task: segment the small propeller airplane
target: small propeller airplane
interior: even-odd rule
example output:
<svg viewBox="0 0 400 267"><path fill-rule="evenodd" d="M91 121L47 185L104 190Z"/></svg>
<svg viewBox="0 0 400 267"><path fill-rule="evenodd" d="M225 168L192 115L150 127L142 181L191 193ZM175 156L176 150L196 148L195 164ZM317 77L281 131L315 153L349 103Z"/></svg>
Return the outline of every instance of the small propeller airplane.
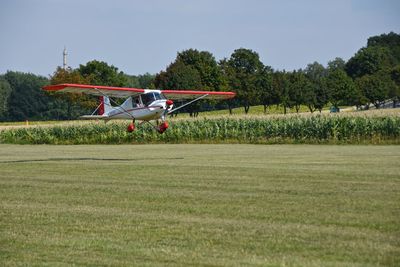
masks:
<svg viewBox="0 0 400 267"><path fill-rule="evenodd" d="M129 133L135 130L135 120L143 121L139 124L146 122L151 124L155 130L162 134L169 126L166 120L168 115L184 107L202 99L214 99L221 100L230 99L235 97L235 93L231 92L200 91L180 90L160 90L117 87L76 84L59 84L55 85L44 86L43 90L51 92L76 93L82 93L94 95L100 97L100 103L91 115L85 115L80 117L84 119L99 119L107 121L113 119L130 119L132 120L127 129ZM174 104L173 100L191 100L192 100L178 107L173 108ZM116 105L112 98L126 98L126 100L120 105ZM152 119L156 121L156 126L151 123ZM116 106L111 105L112 100Z"/></svg>

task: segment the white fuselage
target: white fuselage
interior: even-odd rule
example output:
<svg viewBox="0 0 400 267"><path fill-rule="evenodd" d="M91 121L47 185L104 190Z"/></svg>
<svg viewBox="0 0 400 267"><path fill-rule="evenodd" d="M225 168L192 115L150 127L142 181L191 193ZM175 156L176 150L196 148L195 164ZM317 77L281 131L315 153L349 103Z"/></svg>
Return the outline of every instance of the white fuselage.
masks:
<svg viewBox="0 0 400 267"><path fill-rule="evenodd" d="M137 120L152 120L161 118L167 109L166 104L166 100L158 100L147 106L140 106L132 107L127 109L121 106L113 107L108 113L104 114L107 115L109 119L130 119L134 118Z"/></svg>
<svg viewBox="0 0 400 267"><path fill-rule="evenodd" d="M145 94L138 96L134 98L131 97L127 98L123 104L112 108L110 104L105 110L104 116L105 114L108 119L128 119L143 120L147 121L151 120L164 119L165 113L172 108L172 105L168 106L167 104L167 100L160 94L158 90L148 90Z"/></svg>

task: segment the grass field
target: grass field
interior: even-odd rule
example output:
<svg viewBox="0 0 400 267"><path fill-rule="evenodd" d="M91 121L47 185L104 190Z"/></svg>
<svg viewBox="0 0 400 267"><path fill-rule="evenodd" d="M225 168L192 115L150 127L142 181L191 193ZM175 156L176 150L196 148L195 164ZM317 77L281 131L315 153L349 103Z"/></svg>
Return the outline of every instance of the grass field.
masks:
<svg viewBox="0 0 400 267"><path fill-rule="evenodd" d="M78 146L14 145L0 145L0 266L64 266L68 265L125 266L129 265L144 266L237 266L241 265L278 266L398 266L400 262L400 151L398 146L244 145L131 145L123 146L101 145Z"/></svg>

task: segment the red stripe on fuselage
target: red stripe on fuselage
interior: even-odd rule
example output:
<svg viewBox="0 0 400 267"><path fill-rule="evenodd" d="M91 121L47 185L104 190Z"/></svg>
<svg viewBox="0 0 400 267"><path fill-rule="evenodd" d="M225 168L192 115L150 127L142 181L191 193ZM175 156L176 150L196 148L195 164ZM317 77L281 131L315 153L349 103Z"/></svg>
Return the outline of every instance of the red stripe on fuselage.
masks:
<svg viewBox="0 0 400 267"><path fill-rule="evenodd" d="M143 109L155 108L159 107L157 108L163 109L163 106L151 106L147 107L143 107L131 109L124 111L122 111L120 112L109 116L109 118L111 118L115 116L129 112L130 112ZM116 108L118 108L117 106Z"/></svg>

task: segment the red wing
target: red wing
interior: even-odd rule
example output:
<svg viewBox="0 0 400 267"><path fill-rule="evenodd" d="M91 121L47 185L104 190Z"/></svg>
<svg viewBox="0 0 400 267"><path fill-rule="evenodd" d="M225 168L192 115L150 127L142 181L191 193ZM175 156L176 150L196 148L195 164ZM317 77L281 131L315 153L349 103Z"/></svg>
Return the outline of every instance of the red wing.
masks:
<svg viewBox="0 0 400 267"><path fill-rule="evenodd" d="M104 95L112 97L122 98L126 98L130 96L134 96L139 95L145 92L145 89L131 88L118 87L102 86L87 85L79 84L59 84L57 85L51 85L43 87L43 90L50 91L60 92L73 93L82 93L100 96Z"/></svg>
<svg viewBox="0 0 400 267"><path fill-rule="evenodd" d="M161 90L162 93L169 99L177 100L186 99L194 99L200 97L204 95L208 95L203 99L220 99L218 100L229 99L234 98L236 94L232 92L225 92L205 91L201 91L179 90Z"/></svg>
<svg viewBox="0 0 400 267"><path fill-rule="evenodd" d="M88 85L78 84L59 84L57 85L51 85L43 87L43 90L50 91L62 92L71 93L82 93L95 95L100 96L104 95L114 97L126 98L130 96L134 96L142 94L146 92L145 89L131 88L118 87L102 86ZM234 98L236 94L232 92L199 91L181 90L163 90L161 91L167 98L176 100L187 99L194 99L202 96L207 95L204 99L229 99Z"/></svg>

